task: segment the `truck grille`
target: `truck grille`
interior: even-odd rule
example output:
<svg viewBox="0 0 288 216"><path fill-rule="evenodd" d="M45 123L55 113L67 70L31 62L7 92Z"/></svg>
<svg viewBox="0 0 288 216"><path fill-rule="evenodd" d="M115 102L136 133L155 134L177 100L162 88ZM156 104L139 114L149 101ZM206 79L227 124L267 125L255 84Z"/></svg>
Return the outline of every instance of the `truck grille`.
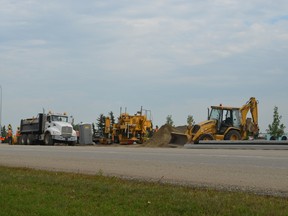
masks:
<svg viewBox="0 0 288 216"><path fill-rule="evenodd" d="M72 127L66 126L64 127L62 127L62 135L67 135L67 134L71 135L72 133Z"/></svg>

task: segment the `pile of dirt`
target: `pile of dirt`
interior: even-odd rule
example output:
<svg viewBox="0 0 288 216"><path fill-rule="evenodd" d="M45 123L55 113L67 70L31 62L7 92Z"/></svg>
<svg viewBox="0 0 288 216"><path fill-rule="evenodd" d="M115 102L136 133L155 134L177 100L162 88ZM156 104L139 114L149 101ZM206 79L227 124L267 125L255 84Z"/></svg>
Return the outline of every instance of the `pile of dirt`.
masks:
<svg viewBox="0 0 288 216"><path fill-rule="evenodd" d="M185 126L173 127L170 125L164 124L166 125L161 126L161 128L148 140L144 143L143 142L143 146L148 147L168 147L169 143L171 139L171 132L182 133L184 133L187 127Z"/></svg>

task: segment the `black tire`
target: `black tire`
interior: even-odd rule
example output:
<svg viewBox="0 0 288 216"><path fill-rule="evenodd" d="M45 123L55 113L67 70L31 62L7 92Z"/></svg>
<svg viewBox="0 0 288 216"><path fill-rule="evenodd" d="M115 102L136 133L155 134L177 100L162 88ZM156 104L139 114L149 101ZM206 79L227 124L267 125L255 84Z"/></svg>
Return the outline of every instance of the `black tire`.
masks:
<svg viewBox="0 0 288 216"><path fill-rule="evenodd" d="M22 140L22 136L21 134L18 138L18 144L21 145L22 145L21 140Z"/></svg>
<svg viewBox="0 0 288 216"><path fill-rule="evenodd" d="M275 136L271 136L270 139L271 140L276 140Z"/></svg>
<svg viewBox="0 0 288 216"><path fill-rule="evenodd" d="M47 145L53 145L54 143L52 137L49 133L47 133L44 138L44 144Z"/></svg>
<svg viewBox="0 0 288 216"><path fill-rule="evenodd" d="M284 140L282 141L287 140L287 136L282 136L281 140Z"/></svg>
<svg viewBox="0 0 288 216"><path fill-rule="evenodd" d="M27 136L28 135L25 134L21 135L20 140L20 144L23 145L27 145Z"/></svg>
<svg viewBox="0 0 288 216"><path fill-rule="evenodd" d="M201 141L208 141L211 140L209 141L214 140L214 137L210 134L202 134L197 141L193 142L196 144L198 144L200 140Z"/></svg>
<svg viewBox="0 0 288 216"><path fill-rule="evenodd" d="M30 133L27 137L27 145L29 145L33 144L34 140L34 136L31 134Z"/></svg>
<svg viewBox="0 0 288 216"><path fill-rule="evenodd" d="M12 137L9 137L8 140L8 144L11 145L12 145Z"/></svg>
<svg viewBox="0 0 288 216"><path fill-rule="evenodd" d="M239 131L235 130L232 130L230 131L225 135L224 140L241 140L241 135Z"/></svg>
<svg viewBox="0 0 288 216"><path fill-rule="evenodd" d="M75 146L77 142L78 141L71 141L73 142L69 142L68 145L71 146Z"/></svg>
<svg viewBox="0 0 288 216"><path fill-rule="evenodd" d="M120 143L119 138L119 136L114 136L114 143Z"/></svg>

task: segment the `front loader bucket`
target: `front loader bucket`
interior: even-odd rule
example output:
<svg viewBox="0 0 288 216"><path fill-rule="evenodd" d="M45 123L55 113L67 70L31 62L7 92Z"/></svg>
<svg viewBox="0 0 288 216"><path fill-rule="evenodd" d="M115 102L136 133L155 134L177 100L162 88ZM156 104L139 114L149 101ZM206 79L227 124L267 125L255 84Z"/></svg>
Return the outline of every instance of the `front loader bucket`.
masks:
<svg viewBox="0 0 288 216"><path fill-rule="evenodd" d="M171 139L169 143L169 144L184 145L187 143L188 143L188 137L187 135L183 133L179 133L171 132Z"/></svg>

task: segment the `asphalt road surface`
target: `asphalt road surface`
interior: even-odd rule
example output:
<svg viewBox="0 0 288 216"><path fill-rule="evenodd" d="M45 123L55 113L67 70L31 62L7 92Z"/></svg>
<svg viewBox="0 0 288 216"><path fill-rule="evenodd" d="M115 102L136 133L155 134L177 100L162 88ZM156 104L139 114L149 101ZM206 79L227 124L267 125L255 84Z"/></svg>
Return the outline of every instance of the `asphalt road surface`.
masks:
<svg viewBox="0 0 288 216"><path fill-rule="evenodd" d="M131 146L108 147L90 146L27 146L0 144L0 165L18 167L24 167L56 171L75 172L90 174L102 174L110 176L118 176L123 178L132 179L162 182L200 187L209 187L227 190L246 191L263 194L288 197L288 150L282 149L277 150L249 149L224 149L220 148L216 149L158 148L146 148Z"/></svg>

